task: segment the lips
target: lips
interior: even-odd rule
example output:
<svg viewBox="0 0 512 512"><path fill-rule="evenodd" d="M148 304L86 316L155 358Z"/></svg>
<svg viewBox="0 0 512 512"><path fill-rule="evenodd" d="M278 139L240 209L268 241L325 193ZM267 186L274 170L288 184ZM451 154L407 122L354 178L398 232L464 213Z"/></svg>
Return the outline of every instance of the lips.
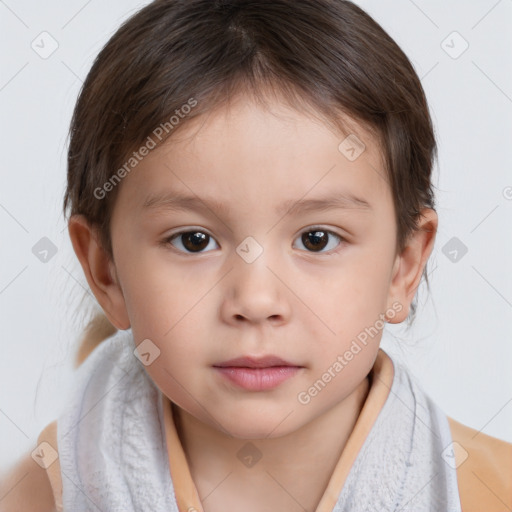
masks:
<svg viewBox="0 0 512 512"><path fill-rule="evenodd" d="M275 388L298 373L303 367L294 364L284 360L276 356L270 355L261 357L252 357L246 356L233 359L214 365L213 366L223 379L225 379L237 387L250 391L267 391Z"/></svg>

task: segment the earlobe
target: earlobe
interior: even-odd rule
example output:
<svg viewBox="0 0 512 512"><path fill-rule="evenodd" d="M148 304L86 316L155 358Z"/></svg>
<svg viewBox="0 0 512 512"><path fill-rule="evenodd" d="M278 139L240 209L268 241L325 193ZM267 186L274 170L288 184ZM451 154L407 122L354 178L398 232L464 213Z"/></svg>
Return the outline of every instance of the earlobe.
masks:
<svg viewBox="0 0 512 512"><path fill-rule="evenodd" d="M388 300L392 303L397 302L401 304L402 308L388 323L400 323L407 318L411 304L421 280L423 271L434 246L438 223L438 218L436 212L432 209L429 208L422 210L419 222L419 229L411 234L404 249L401 254L396 257L393 268ZM387 307L391 307L389 303Z"/></svg>
<svg viewBox="0 0 512 512"><path fill-rule="evenodd" d="M96 229L90 226L83 215L73 215L69 221L68 230L75 254L79 260L90 288L111 323L120 330L128 329L130 325L123 294L115 268L115 264L111 260L108 254L101 245Z"/></svg>

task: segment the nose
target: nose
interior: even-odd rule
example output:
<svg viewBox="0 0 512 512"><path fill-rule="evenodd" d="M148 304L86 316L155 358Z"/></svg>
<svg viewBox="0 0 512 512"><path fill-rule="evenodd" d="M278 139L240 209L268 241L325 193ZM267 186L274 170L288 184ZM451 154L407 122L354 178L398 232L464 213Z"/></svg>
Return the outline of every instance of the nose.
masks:
<svg viewBox="0 0 512 512"><path fill-rule="evenodd" d="M226 288L221 310L224 321L234 325L238 325L242 323L255 324L270 323L274 325L281 325L288 321L290 314L289 294L285 284L286 280L279 270L272 265L266 255L265 250L256 260L249 263L235 253L233 260L233 267L226 282Z"/></svg>

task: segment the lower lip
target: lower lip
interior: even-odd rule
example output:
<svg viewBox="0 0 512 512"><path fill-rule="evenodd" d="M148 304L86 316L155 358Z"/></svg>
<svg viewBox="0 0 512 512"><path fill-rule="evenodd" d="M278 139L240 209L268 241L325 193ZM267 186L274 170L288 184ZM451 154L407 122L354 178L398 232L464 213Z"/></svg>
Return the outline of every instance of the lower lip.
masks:
<svg viewBox="0 0 512 512"><path fill-rule="evenodd" d="M233 383L242 388L252 391L263 391L272 389L278 386L285 381L293 376L299 371L300 367L282 366L259 368L235 367L215 367L221 374Z"/></svg>

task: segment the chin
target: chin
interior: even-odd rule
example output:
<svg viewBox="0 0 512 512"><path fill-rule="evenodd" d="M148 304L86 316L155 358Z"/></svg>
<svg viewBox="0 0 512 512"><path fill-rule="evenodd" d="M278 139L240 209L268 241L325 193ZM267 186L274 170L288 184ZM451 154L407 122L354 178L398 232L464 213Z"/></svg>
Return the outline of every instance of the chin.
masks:
<svg viewBox="0 0 512 512"><path fill-rule="evenodd" d="M233 437L243 440L259 440L279 438L289 434L300 428L300 425L293 424L285 419L287 415L261 415L253 416L249 414L238 414L229 423L223 422L223 427L225 427Z"/></svg>

